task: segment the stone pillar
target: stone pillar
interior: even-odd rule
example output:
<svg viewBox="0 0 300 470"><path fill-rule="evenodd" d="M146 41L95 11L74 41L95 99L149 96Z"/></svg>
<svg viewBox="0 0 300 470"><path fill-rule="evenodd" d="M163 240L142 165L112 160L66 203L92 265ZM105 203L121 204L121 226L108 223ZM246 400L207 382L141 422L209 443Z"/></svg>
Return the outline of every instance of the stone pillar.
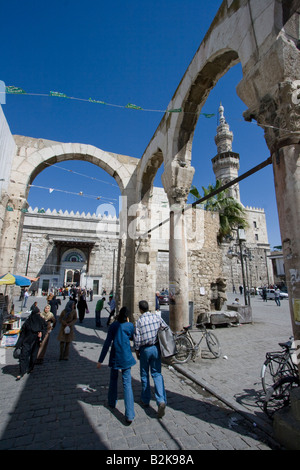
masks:
<svg viewBox="0 0 300 470"><path fill-rule="evenodd" d="M245 75L237 88L238 93L249 109L243 114L246 120L255 119L265 132L265 138L272 157L277 204L285 268L289 296L291 319L295 339L300 340L300 239L299 235L300 219L300 160L299 156L300 142L300 82L299 78L300 62L300 53L294 42L286 40L282 34L271 47L268 54L263 55L254 67L244 67Z"/></svg>
<svg viewBox="0 0 300 470"><path fill-rule="evenodd" d="M21 237L21 232L20 227L22 227L22 221L25 213L21 212L29 206L25 198L21 196L15 196L13 197L8 197L5 212L2 235L0 243L0 264L2 273L11 272L17 275L17 261Z"/></svg>
<svg viewBox="0 0 300 470"><path fill-rule="evenodd" d="M183 326L187 326L189 322L189 293L188 272L187 249L185 218L184 210L186 201L188 196L194 172L194 168L187 166L182 168L175 159L165 167L165 171L162 176L162 181L168 197L170 206L170 229L169 252L169 291L171 298L169 308L169 323L172 331L180 331Z"/></svg>
<svg viewBox="0 0 300 470"><path fill-rule="evenodd" d="M279 220L286 276L288 287L290 309L294 335L295 339L300 340L300 238L299 234L300 226L300 133L299 131L298 142L293 144L291 139L289 145L285 145L277 148L273 155L273 164L275 185Z"/></svg>
<svg viewBox="0 0 300 470"><path fill-rule="evenodd" d="M269 127L265 127L265 136L272 156L275 188L282 245L289 298L291 318L295 340L300 340L300 239L299 235L300 219L300 101L296 92L300 93L300 81L288 80L279 84L272 98L261 103L260 114L258 122L264 122Z"/></svg>

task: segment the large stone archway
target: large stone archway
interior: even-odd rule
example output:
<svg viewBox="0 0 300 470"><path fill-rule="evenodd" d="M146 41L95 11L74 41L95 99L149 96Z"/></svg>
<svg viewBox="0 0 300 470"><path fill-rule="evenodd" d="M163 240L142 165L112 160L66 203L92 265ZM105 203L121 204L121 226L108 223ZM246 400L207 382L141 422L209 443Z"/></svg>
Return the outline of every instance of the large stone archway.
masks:
<svg viewBox="0 0 300 470"><path fill-rule="evenodd" d="M61 143L19 136L14 136L15 151L7 188L2 193L1 203L3 216L2 225L2 234L0 244L0 263L2 272L16 272L18 260L18 254L24 215L24 211L27 207L27 199L31 183L38 174L50 165L67 160L84 160L96 165L114 177L119 186L121 194L127 196L135 193L135 172L138 160L134 158L103 151L93 146L74 143Z"/></svg>
<svg viewBox="0 0 300 470"><path fill-rule="evenodd" d="M300 265L300 241L297 228L300 224L299 157L299 68L299 16L297 12L298 0L224 0L217 14L175 92L166 112L140 160L105 152L88 145L58 143L23 137L15 137L15 151L10 144L6 150L10 183L2 189L0 216L1 230L0 261L3 271L15 268L22 220L22 209L26 206L27 185L46 164L73 158L87 159L109 172L118 182L121 192L127 199L127 211L123 211L122 217L124 232L138 215L133 211L129 216L129 209L143 201L148 205L155 172L163 160L164 168L162 182L170 204L170 239L169 243L170 281L174 287L174 303L170 310L170 325L176 331L188 321L188 300L187 253L184 209L194 174L192 163L192 142L199 114L210 91L221 77L237 62L242 62L243 78L237 89L239 96L249 108L245 119L255 119L265 130L266 138L273 160L276 193L287 274L291 295L291 309L295 336L300 339ZM128 236L120 241L119 277L123 290L123 300L136 312L135 289L138 275L146 271L151 263L151 249L147 240L140 241ZM145 297L153 297L153 284L148 276L144 285ZM14 211L4 211L8 204Z"/></svg>
<svg viewBox="0 0 300 470"><path fill-rule="evenodd" d="M299 238L295 227L299 225L300 202L299 179L299 103L299 60L299 2L295 1L224 0L218 12L168 106L169 111L165 114L145 151L138 169L138 181L143 181L143 171L148 168L148 163L161 149L164 160L164 171L162 181L170 203L170 281L175 287L176 304L170 308L170 322L174 330L180 329L188 320L187 277L187 256L184 214L180 211L184 208L194 173L191 156L193 136L199 115L210 91L221 77L236 63L241 62L244 77L236 90L249 109L245 116L246 120L255 118L265 130L266 141L273 158L275 185L283 244L286 248L287 264L290 272L289 281L293 295L290 302L295 336L300 339L300 312L294 301L300 298L300 270L299 261L300 253ZM178 242L172 235L176 232L182 232L182 242ZM286 220L286 213L293 214L288 224ZM298 314L298 322L293 321ZM292 193L297 194L293 199Z"/></svg>

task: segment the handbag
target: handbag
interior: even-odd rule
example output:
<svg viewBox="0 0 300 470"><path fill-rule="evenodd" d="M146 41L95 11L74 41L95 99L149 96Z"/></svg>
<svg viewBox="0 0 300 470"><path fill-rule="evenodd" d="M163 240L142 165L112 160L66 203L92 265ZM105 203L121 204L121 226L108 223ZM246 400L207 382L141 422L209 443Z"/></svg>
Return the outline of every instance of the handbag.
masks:
<svg viewBox="0 0 300 470"><path fill-rule="evenodd" d="M88 315L89 311L88 306L86 309L86 312Z"/></svg>
<svg viewBox="0 0 300 470"><path fill-rule="evenodd" d="M69 326L66 326L64 329L64 333L67 334L71 333L69 332L71 331Z"/></svg>
<svg viewBox="0 0 300 470"><path fill-rule="evenodd" d="M13 354L14 359L19 359L21 354L21 348L18 347L14 349Z"/></svg>
<svg viewBox="0 0 300 470"><path fill-rule="evenodd" d="M166 328L158 330L158 338L160 349L161 355L164 359L165 358L173 356L177 354L177 351L175 339L173 333L169 327L166 327Z"/></svg>

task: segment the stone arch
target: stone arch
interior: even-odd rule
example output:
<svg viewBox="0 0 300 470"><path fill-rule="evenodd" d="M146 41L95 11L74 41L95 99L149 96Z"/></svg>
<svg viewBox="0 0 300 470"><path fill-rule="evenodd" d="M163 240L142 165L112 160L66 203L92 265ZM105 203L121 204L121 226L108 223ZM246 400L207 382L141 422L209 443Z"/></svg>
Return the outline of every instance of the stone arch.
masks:
<svg viewBox="0 0 300 470"><path fill-rule="evenodd" d="M153 185L154 179L157 171L163 163L164 159L163 153L161 149L157 149L157 150L146 162L145 166L141 165L139 169L137 191L139 199L142 201L146 198L148 201Z"/></svg>
<svg viewBox="0 0 300 470"><path fill-rule="evenodd" d="M191 164L191 155L192 141L199 116L200 111L210 92L214 87L220 78L226 74L228 70L239 62L238 52L232 50L224 50L217 53L214 57L210 57L197 74L186 93L181 106L182 112L178 117L179 121L174 133L173 146L171 153L177 156L180 162L187 164Z"/></svg>
<svg viewBox="0 0 300 470"><path fill-rule="evenodd" d="M23 217L22 210L28 207L27 198L31 183L38 174L50 165L67 160L83 160L94 164L105 171L116 180L122 194L126 191L130 193L135 187L135 172L139 160L135 158L103 151L91 145L72 143L59 143L42 139L37 139L21 136L14 136L16 147L16 152L13 158L12 169L10 175L10 182L1 203L9 204L12 210L11 212L5 212L2 228L4 234L0 241L0 262L4 271L11 271L15 269L20 242L23 223Z"/></svg>
<svg viewBox="0 0 300 470"><path fill-rule="evenodd" d="M81 262L83 263L87 261L86 255L83 252L83 251L78 248L69 248L71 249L66 249L62 255L61 263L62 262Z"/></svg>
<svg viewBox="0 0 300 470"><path fill-rule="evenodd" d="M54 144L29 153L28 158L21 158L11 173L11 180L16 181L20 184L24 184L26 188L22 196L27 198L29 189L29 186L39 173L49 166L61 162L68 160L82 160L94 164L105 171L115 179L122 193L127 186L132 176L132 163L135 159L130 157L131 165L131 169L127 166L129 157L106 152L96 147L89 145L67 143L69 144ZM24 147L23 151L28 151L28 147Z"/></svg>

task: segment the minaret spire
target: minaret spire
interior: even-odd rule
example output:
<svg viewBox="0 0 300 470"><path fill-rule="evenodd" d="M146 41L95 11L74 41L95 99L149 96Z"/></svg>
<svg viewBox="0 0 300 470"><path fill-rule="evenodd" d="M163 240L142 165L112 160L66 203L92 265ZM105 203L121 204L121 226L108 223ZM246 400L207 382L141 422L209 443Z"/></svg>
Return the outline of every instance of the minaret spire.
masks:
<svg viewBox="0 0 300 470"><path fill-rule="evenodd" d="M223 185L238 177L239 163L239 154L232 151L233 134L230 130L229 124L226 121L224 114L224 108L220 102L219 111L219 123L217 127L217 133L215 137L215 142L217 146L217 155L212 160L213 166L213 170L215 174L216 180L220 180ZM237 184L232 187L229 190L230 195L239 201L240 201L239 185Z"/></svg>
<svg viewBox="0 0 300 470"><path fill-rule="evenodd" d="M233 134L230 130L229 126L226 121L224 114L224 108L220 102L219 111L219 124L217 128L217 134L215 137L215 142L217 146L218 152L219 153L225 152L228 151L232 151L232 148Z"/></svg>

